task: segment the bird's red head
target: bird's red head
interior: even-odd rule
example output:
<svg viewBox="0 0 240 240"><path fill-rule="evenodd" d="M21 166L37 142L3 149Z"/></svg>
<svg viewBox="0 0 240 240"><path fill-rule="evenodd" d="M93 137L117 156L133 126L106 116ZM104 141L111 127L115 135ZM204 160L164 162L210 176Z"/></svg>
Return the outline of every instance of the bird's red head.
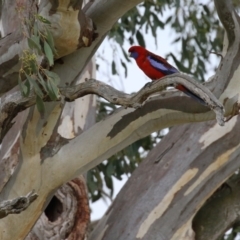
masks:
<svg viewBox="0 0 240 240"><path fill-rule="evenodd" d="M132 58L137 59L139 56L140 55L144 54L146 51L147 50L143 47L139 46L133 46L129 48L128 52L130 53L130 57L134 57Z"/></svg>

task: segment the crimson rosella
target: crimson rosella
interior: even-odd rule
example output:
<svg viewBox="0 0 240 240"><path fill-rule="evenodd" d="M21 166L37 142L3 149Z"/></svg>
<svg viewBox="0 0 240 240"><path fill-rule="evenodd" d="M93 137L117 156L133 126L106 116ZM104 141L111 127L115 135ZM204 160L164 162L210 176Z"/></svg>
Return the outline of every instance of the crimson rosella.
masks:
<svg viewBox="0 0 240 240"><path fill-rule="evenodd" d="M179 72L176 68L171 65L163 58L151 52L140 46L133 46L129 48L128 52L130 53L130 57L132 57L135 59L138 66L151 80L157 80L165 76ZM206 103L199 97L182 85L177 85L176 88L204 105L206 105Z"/></svg>

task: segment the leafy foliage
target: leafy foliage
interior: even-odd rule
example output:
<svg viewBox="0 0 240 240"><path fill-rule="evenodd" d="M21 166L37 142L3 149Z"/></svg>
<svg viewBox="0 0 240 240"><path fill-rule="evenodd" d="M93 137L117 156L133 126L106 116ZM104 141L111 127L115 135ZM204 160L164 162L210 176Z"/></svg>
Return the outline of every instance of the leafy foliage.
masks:
<svg viewBox="0 0 240 240"><path fill-rule="evenodd" d="M181 47L180 52L170 53L165 58L172 58L179 70L186 73L194 76L199 80L204 81L206 70L206 64L209 60L210 51L217 52L221 51L222 45L223 31L217 18L212 1L206 4L200 3L196 4L196 0L180 0L176 1L160 0L148 0L131 10L117 22L109 34L109 39L112 39L118 43L122 50L126 61L129 61L126 53L123 48L123 44L126 40L130 45L134 45L138 44L145 47L146 45L144 35L150 30L152 35L155 39L155 43L158 44L158 38L161 37L157 35L158 29L171 28L174 33L175 37L172 44L178 43ZM177 55L182 57L179 60ZM167 12L168 16L163 13Z"/></svg>
<svg viewBox="0 0 240 240"><path fill-rule="evenodd" d="M21 60L22 65L19 74L19 85L23 96L28 97L32 88L36 95L36 104L39 111L42 115L44 112L44 104L43 100L46 95L48 96L53 100L58 99L58 88L57 86L60 80L57 74L51 71L46 69L54 64L54 55L56 52L52 35L49 29L51 23L46 19L40 15L36 15L33 21L27 22L28 31L27 38L29 49L24 50ZM41 66L41 63L39 63L39 59L43 59L46 58L47 63L47 67L45 68Z"/></svg>

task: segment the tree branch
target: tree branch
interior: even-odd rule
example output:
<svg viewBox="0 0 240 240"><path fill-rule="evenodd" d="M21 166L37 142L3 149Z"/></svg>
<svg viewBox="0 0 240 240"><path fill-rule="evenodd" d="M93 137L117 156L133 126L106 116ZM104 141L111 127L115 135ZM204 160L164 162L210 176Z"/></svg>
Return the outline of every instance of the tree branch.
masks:
<svg viewBox="0 0 240 240"><path fill-rule="evenodd" d="M62 93L66 98L68 100L73 100L79 97L81 97L87 94L93 93L104 98L111 103L120 105L126 107L131 107L135 108L140 107L145 100L151 95L160 91L164 90L168 86L181 84L205 101L206 105L216 113L216 118L220 126L224 126L224 108L222 104L218 100L211 92L208 88L194 80L188 76L184 74L178 73L163 78L159 81L155 81L143 88L136 94L128 94L122 93L112 87L108 85L95 80L91 79L84 83L78 85L71 88L65 89Z"/></svg>
<svg viewBox="0 0 240 240"><path fill-rule="evenodd" d="M180 84L184 86L201 98L203 99L209 108L215 112L218 123L222 126L224 125L224 110L223 106L211 92L210 90L185 74L174 74L164 78L160 81L156 81L143 88L136 94L127 94L119 91L107 84L90 78L89 80L72 87L60 88L60 93L65 97L67 101L71 101L89 94L96 94L102 97L111 103L120 105L126 108L128 107L139 108L148 97L153 94L163 90L168 86ZM9 96L5 96L2 100L0 108L1 115L0 120L0 142L11 127L13 118L17 115L18 112L22 111L36 103L36 95L32 92L29 97L22 97L20 90L18 90ZM52 101L47 95L44 100L47 101Z"/></svg>
<svg viewBox="0 0 240 240"><path fill-rule="evenodd" d="M219 18L221 21L227 33L229 44L229 46L231 46L235 39L236 35L235 31L236 25L233 18L239 19L239 17L236 12L233 6L232 1L218 0L214 0L215 5Z"/></svg>
<svg viewBox="0 0 240 240"><path fill-rule="evenodd" d="M38 196L38 194L33 190L30 192L25 196L18 197L12 200L7 200L0 203L0 218L3 218L10 214L18 214L20 213L30 206L30 205Z"/></svg>

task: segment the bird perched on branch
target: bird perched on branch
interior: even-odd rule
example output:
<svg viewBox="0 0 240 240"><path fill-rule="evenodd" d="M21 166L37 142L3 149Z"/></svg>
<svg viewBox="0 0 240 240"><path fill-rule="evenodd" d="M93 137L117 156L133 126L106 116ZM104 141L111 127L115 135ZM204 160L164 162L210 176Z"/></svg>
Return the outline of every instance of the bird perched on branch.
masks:
<svg viewBox="0 0 240 240"><path fill-rule="evenodd" d="M151 80L157 80L161 78L171 74L177 73L179 72L176 68L171 65L163 58L151 52L140 46L133 46L129 48L128 52L130 53L130 57L132 57L135 59L138 66ZM204 105L206 105L206 103L199 97L182 85L177 85L176 88Z"/></svg>

